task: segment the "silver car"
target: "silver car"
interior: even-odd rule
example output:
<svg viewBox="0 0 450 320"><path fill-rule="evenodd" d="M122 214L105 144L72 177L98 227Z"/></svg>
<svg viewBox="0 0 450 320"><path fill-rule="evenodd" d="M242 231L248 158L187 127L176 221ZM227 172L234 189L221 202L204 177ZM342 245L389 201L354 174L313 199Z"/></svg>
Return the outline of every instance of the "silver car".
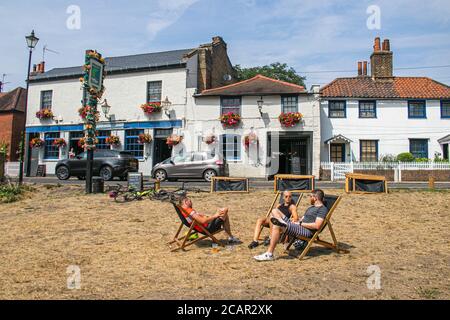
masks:
<svg viewBox="0 0 450 320"><path fill-rule="evenodd" d="M221 155L212 155L206 152L189 152L181 155L177 155L162 162L154 166L152 170L152 177L157 180L163 181L168 180L176 180L182 178L196 178L203 179L209 182L216 176L226 176L228 171L226 162Z"/></svg>

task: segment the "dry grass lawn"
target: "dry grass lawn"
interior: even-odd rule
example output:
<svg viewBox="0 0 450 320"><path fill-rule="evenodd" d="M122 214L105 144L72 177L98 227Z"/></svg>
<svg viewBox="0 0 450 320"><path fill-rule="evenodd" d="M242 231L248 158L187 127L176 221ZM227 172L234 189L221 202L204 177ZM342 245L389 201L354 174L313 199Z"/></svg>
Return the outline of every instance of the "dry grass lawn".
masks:
<svg viewBox="0 0 450 320"><path fill-rule="evenodd" d="M40 188L18 203L0 205L0 299L301 299L450 299L450 293L450 192L394 191L387 195L345 195L333 218L333 224L339 243L350 252L342 255L315 246L303 262L288 256L279 247L276 253L277 261L258 264L252 257L265 251L263 246L252 251L247 248L256 218L265 213L274 196L271 192L254 191L248 195L219 195L201 194L193 195L194 205L199 211L213 212L216 207L229 206L231 211L232 225L236 234L244 243L238 246L225 248L213 254L209 240L193 246L186 252L171 253L165 243L170 240L178 226L177 216L170 204L146 200L122 205L114 203L105 195L85 196L80 187L67 186L56 188ZM67 289L67 267L75 264L81 268L81 290ZM381 270L381 290L369 290L366 283L368 277L367 268L377 264ZM299 211L305 211L306 197ZM342 191L333 190L328 193L342 194Z"/></svg>

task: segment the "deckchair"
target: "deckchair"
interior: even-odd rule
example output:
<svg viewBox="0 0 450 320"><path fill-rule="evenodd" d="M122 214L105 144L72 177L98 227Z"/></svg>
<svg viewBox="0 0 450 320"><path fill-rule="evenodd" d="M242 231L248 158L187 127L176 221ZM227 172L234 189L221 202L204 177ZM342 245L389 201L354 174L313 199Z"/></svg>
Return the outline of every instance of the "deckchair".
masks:
<svg viewBox="0 0 450 320"><path fill-rule="evenodd" d="M296 240L301 240L309 242L299 257L300 260L304 258L307 254L314 243L333 250L339 253L345 251L339 249L335 234L333 230L331 222L331 218L335 210L339 204L342 197L338 196L330 195L326 195L324 201L325 205L329 210L325 219L320 229L316 231L312 237L308 238L300 236L291 240L286 250L288 251L293 244ZM329 230L333 241L333 243L331 243L321 240L319 236L327 226Z"/></svg>
<svg viewBox="0 0 450 320"><path fill-rule="evenodd" d="M280 204L284 204L284 200L282 196L283 192L279 191L276 195L266 215L266 218L270 217L270 216L272 212L276 206L277 202ZM302 199L304 194L304 190L289 190L292 194L292 200L296 203L296 207L297 209ZM266 226L261 226L260 231L258 236L258 240L263 240L260 237L262 232L265 227Z"/></svg>
<svg viewBox="0 0 450 320"><path fill-rule="evenodd" d="M223 227L219 230L211 234L205 227L194 220L191 224L188 222L182 213L182 208L174 203L172 203L179 218L181 222L177 232L174 237L173 240L167 243L172 252L179 250L185 251L185 248L207 238L209 238L215 243L223 247L224 245L219 242L214 236L215 235L223 231L224 231ZM190 229L185 235L180 237L183 227ZM190 240L191 236L196 233L202 234L196 239ZM174 244L176 247L172 248Z"/></svg>

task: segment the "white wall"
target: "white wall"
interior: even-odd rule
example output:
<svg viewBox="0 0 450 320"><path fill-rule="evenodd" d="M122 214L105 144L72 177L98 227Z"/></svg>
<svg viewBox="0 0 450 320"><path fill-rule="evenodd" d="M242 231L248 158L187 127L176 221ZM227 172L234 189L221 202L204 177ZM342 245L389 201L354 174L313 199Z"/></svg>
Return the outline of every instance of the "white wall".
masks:
<svg viewBox="0 0 450 320"><path fill-rule="evenodd" d="M116 122L131 122L154 121L181 120L185 117L185 108L188 97L192 97L195 89L186 89L186 69L179 68L159 71L132 73L108 76L104 83L106 90L103 98L107 99L111 107L110 114L115 115ZM82 123L77 110L82 106L82 96L81 83L77 79L43 82L31 82L30 87L27 120L27 127L36 126L63 125L77 125ZM139 107L147 101L147 85L148 81L162 81L162 100L167 96L172 103L171 119L163 112L149 116L145 115ZM59 124L54 120L39 120L35 115L40 108L41 91L53 90L52 110L56 119L63 119ZM140 161L140 172L149 175L153 164L153 145L149 144L144 152L144 159ZM40 152L40 164L46 164L48 173L53 174L57 160L44 160L44 151L43 148ZM119 135L123 146L125 139L124 130L112 130L112 134ZM103 114L99 105L101 116L99 125L108 125L109 121ZM60 136L69 142L69 132L62 132ZM63 149L60 155L60 159L66 158L68 151ZM146 129L147 133L154 135L154 129ZM44 138L43 132L40 138Z"/></svg>
<svg viewBox="0 0 450 320"><path fill-rule="evenodd" d="M278 118L281 112L281 96L264 96L263 118L261 117L257 105L258 96L242 96L241 114L242 118L242 125L235 129L224 129L219 120L221 114L220 97L206 97L196 98L194 103L188 103L187 108L184 145L187 150L207 150L213 147L199 141L199 137L206 136L213 133L217 136L224 134L239 134L242 138L253 130L259 136L259 147L257 151L250 150L250 154L258 152L260 163L265 164L267 151L267 133L279 131L308 132L313 132L313 153L312 157L313 173L318 177L320 161L320 133L319 104L314 95L300 95L299 100L299 111L304 115L303 122L296 127L287 129L281 127ZM256 157L249 157L242 143L242 161L229 162L231 176L250 177L266 177L266 165L257 164Z"/></svg>
<svg viewBox="0 0 450 320"><path fill-rule="evenodd" d="M347 118L328 118L328 101L324 100L321 104L322 150L321 161L329 161L329 153L328 146L323 143L335 135L341 134L352 141L351 148L353 161L359 161L360 153L360 140L379 140L379 156L390 154L397 155L404 152L409 152L409 139L429 139L428 149L429 153L428 158L434 158L435 152L443 152L437 140L447 135L450 131L450 119L441 119L440 100L428 100L426 103L427 115L427 119L408 119L408 101L404 100L377 100L377 119L363 119L359 118L359 100L347 100Z"/></svg>

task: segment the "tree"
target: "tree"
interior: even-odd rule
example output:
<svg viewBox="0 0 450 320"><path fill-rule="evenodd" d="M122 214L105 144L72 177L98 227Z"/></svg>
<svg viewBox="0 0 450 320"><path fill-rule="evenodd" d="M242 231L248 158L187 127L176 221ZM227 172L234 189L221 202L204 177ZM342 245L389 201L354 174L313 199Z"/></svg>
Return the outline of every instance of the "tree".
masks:
<svg viewBox="0 0 450 320"><path fill-rule="evenodd" d="M234 66L237 76L238 81L241 81L253 78L254 77L259 74L268 77L279 80L284 81L303 86L305 86L304 81L307 78L299 76L294 68L290 67L286 64L284 64L277 62L269 65L253 67L248 68L244 68L239 65Z"/></svg>

